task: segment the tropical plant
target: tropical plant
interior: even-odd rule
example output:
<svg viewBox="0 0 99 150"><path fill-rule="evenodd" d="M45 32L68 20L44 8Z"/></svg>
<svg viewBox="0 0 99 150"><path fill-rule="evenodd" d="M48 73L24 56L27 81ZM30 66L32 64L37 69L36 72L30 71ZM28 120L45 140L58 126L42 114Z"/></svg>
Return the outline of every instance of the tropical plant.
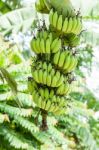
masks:
<svg viewBox="0 0 99 150"><path fill-rule="evenodd" d="M17 53L16 54L13 47L13 49L3 41L1 46L7 46L2 49L2 53L0 49L0 56L2 56L2 59L0 59L1 75L1 79L5 81L0 81L0 150L10 150L19 149L34 150L32 149L41 150L48 150L53 149L58 150L74 150L72 149L79 150L98 150L99 146L99 142L98 141L99 137L98 132L98 120L94 116L95 112L98 110L99 106L98 104L96 108L96 103L93 103L93 101L96 102L96 99L93 95L88 89L84 87L82 88L83 80L79 85L78 91L74 88L67 100L67 105L66 110L63 115L59 116L53 115L51 112L47 118L48 129L46 132L40 130L42 123L42 115L39 108L34 102L27 84L28 82L27 80L30 75L31 77L31 62L25 58L25 62ZM93 53L91 47L86 44L83 48L79 47L77 48L79 53L80 59L78 60L78 64L75 72L76 76L82 78L82 74L83 74L81 68L83 67L87 67L87 69L91 70L92 58ZM21 61L15 61L15 53L17 57L21 59ZM67 45L69 41L66 35L64 38ZM17 95L13 93L12 89L17 92ZM16 24L12 29L12 32L16 28ZM8 64L4 62L8 58ZM5 31L10 28L6 27ZM46 53L46 61L48 60ZM33 62L35 62L35 58L33 58ZM21 21L17 20L18 24ZM23 55L20 51L20 56ZM12 81L14 82L10 82L9 77ZM40 7L40 13L42 10ZM18 30L19 32L24 30ZM42 22L44 21L40 21L42 25ZM31 81L31 78L28 79ZM44 9L48 12L48 10ZM6 16L4 15L2 18ZM4 66L6 69L5 71ZM35 6L38 7L38 5ZM17 90L16 89L17 86Z"/></svg>

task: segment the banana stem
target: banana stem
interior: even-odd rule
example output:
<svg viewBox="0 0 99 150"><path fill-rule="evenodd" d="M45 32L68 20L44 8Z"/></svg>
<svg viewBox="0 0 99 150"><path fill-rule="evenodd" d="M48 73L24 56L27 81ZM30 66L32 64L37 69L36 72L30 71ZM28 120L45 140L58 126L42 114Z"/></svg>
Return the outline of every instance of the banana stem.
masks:
<svg viewBox="0 0 99 150"><path fill-rule="evenodd" d="M46 111L42 109L41 108L42 121L41 130L44 131L48 130L47 121L47 111Z"/></svg>

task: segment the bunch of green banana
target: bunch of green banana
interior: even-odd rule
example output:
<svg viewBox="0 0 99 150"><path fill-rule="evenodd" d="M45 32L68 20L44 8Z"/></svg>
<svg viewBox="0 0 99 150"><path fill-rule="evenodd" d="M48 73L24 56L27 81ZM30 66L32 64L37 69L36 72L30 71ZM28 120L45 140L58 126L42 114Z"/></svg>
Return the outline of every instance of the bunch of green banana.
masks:
<svg viewBox="0 0 99 150"><path fill-rule="evenodd" d="M58 15L58 12L57 11L53 11L53 8L50 12L49 17L50 24L56 29L62 33L65 34L73 33L77 35L81 32L82 28L82 25L81 18L76 16L74 17L69 17L71 18L65 17L64 19L62 15Z"/></svg>
<svg viewBox="0 0 99 150"><path fill-rule="evenodd" d="M70 84L67 82L63 84L58 87L56 91L56 94L61 95L68 95L70 93L71 89Z"/></svg>
<svg viewBox="0 0 99 150"><path fill-rule="evenodd" d="M37 106L49 112L53 112L53 113L60 109L61 111L62 107L64 107L66 103L65 97L61 96L59 96L55 95L54 90L50 90L50 92L48 88L41 88L37 90L35 88L32 94L33 98L34 103L35 102Z"/></svg>
<svg viewBox="0 0 99 150"><path fill-rule="evenodd" d="M47 65L46 63L42 63L44 64L40 67L43 67L41 69L35 68L37 69L32 69L32 74L33 78L37 83L46 85L50 87L58 87L63 83L64 79L63 75L60 75L62 74L58 71L56 71L53 69L51 64Z"/></svg>
<svg viewBox="0 0 99 150"><path fill-rule="evenodd" d="M64 73L67 73L73 71L77 65L77 61L78 62L76 57L74 56L73 55L70 51L67 50L67 51L58 52L54 55L53 62L57 67L58 65L58 68L62 69Z"/></svg>
<svg viewBox="0 0 99 150"><path fill-rule="evenodd" d="M36 54L40 54L41 52L41 54L48 53L46 54L55 53L60 50L61 46L61 39L57 38L53 38L53 37L52 33L50 33L47 31L42 31L37 33L37 38L33 38L31 41L31 48Z"/></svg>
<svg viewBox="0 0 99 150"><path fill-rule="evenodd" d="M47 3L47 0L38 0L35 4L36 10L41 13L45 13L48 14L49 12L49 7Z"/></svg>
<svg viewBox="0 0 99 150"><path fill-rule="evenodd" d="M68 36L64 37L64 45L70 47L75 47L79 45L80 41L80 37L78 35L72 34L68 34Z"/></svg>

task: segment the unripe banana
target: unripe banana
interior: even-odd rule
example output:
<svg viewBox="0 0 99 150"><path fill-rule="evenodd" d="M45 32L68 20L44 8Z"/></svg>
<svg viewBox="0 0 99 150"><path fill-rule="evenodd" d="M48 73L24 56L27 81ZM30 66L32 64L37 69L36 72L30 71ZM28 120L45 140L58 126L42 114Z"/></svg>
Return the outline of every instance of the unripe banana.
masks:
<svg viewBox="0 0 99 150"><path fill-rule="evenodd" d="M62 76L61 74L60 78L57 83L57 87L59 87L62 83L63 85L64 79L63 74Z"/></svg>
<svg viewBox="0 0 99 150"><path fill-rule="evenodd" d="M62 29L63 20L62 15L60 15L57 22L57 28L60 32Z"/></svg>
<svg viewBox="0 0 99 150"><path fill-rule="evenodd" d="M46 82L47 86L51 86L52 78L50 74L48 74L47 77L47 81Z"/></svg>
<svg viewBox="0 0 99 150"><path fill-rule="evenodd" d="M32 51L35 51L33 52L38 53L38 52L36 48L36 41L35 43L36 39L32 39L30 43Z"/></svg>
<svg viewBox="0 0 99 150"><path fill-rule="evenodd" d="M65 57L65 52L61 52L58 64L59 67L63 67L65 59L66 55Z"/></svg>
<svg viewBox="0 0 99 150"><path fill-rule="evenodd" d="M49 38L46 40L46 53L50 53L50 43L51 45Z"/></svg>
<svg viewBox="0 0 99 150"><path fill-rule="evenodd" d="M53 25L56 29L58 18L57 10L53 15Z"/></svg>
<svg viewBox="0 0 99 150"><path fill-rule="evenodd" d="M44 71L43 76L43 82L46 86L47 80L47 71Z"/></svg>
<svg viewBox="0 0 99 150"><path fill-rule="evenodd" d="M43 91L45 91L44 96L45 94L45 99L49 99L49 92L48 88L44 88L46 89Z"/></svg>
<svg viewBox="0 0 99 150"><path fill-rule="evenodd" d="M71 72L74 68L75 64L75 59L72 55L71 58L71 62L67 69L66 68L67 72Z"/></svg>
<svg viewBox="0 0 99 150"><path fill-rule="evenodd" d="M61 46L61 39L58 38L56 39L52 42L51 47L52 53L55 53L60 50Z"/></svg>
<svg viewBox="0 0 99 150"><path fill-rule="evenodd" d="M48 36L48 32L46 31L47 30L43 31L42 35L43 34L41 38L44 38L42 39L46 40Z"/></svg>
<svg viewBox="0 0 99 150"><path fill-rule="evenodd" d="M60 52L57 52L54 56L53 62L56 66L58 64L60 56Z"/></svg>
<svg viewBox="0 0 99 150"><path fill-rule="evenodd" d="M40 88L39 90L40 96L41 94L42 99L44 99L45 95L44 89Z"/></svg>
<svg viewBox="0 0 99 150"><path fill-rule="evenodd" d="M38 73L39 84L40 83L44 82L43 81L43 73L41 68Z"/></svg>
<svg viewBox="0 0 99 150"><path fill-rule="evenodd" d="M57 86L56 83L57 85L57 80L56 76L53 76L51 86L53 87L57 87Z"/></svg>
<svg viewBox="0 0 99 150"><path fill-rule="evenodd" d="M51 101L49 99L46 103L45 110L47 110L48 111L51 106Z"/></svg>
<svg viewBox="0 0 99 150"><path fill-rule="evenodd" d="M56 105L55 104L51 104L51 107L49 108L49 112L54 112L54 111L56 107Z"/></svg>
<svg viewBox="0 0 99 150"><path fill-rule="evenodd" d="M57 79L57 82L59 80L61 75L59 71L57 71L55 75Z"/></svg>
<svg viewBox="0 0 99 150"><path fill-rule="evenodd" d="M63 85L59 86L56 92L57 94L62 95L64 94L64 84L61 84Z"/></svg>
<svg viewBox="0 0 99 150"><path fill-rule="evenodd" d="M65 60L63 68L65 70L68 68L71 62L71 56L72 55L68 54Z"/></svg>
<svg viewBox="0 0 99 150"><path fill-rule="evenodd" d="M51 71L51 76L53 77L55 74L55 70L53 68Z"/></svg>
<svg viewBox="0 0 99 150"><path fill-rule="evenodd" d="M44 62L42 66L43 70L47 70L47 66L48 67L46 62Z"/></svg>
<svg viewBox="0 0 99 150"><path fill-rule="evenodd" d="M68 25L66 33L72 33L73 21L71 17L70 16L68 23Z"/></svg>
<svg viewBox="0 0 99 150"><path fill-rule="evenodd" d="M75 17L74 16L73 21L72 31L74 34L77 27L78 21L77 22L77 17Z"/></svg>
<svg viewBox="0 0 99 150"><path fill-rule="evenodd" d="M41 109L42 107L42 100L41 96L39 96L37 102L38 100L37 104Z"/></svg>
<svg viewBox="0 0 99 150"><path fill-rule="evenodd" d="M66 33L67 32L68 22L68 18L65 18L65 21L63 23L62 32Z"/></svg>
<svg viewBox="0 0 99 150"><path fill-rule="evenodd" d="M53 36L51 32L48 36L49 39L51 44L52 44L53 38Z"/></svg>
<svg viewBox="0 0 99 150"><path fill-rule="evenodd" d="M54 95L54 90L51 90L49 96L49 97L51 100Z"/></svg>
<svg viewBox="0 0 99 150"><path fill-rule="evenodd" d="M39 54L40 52L41 54L40 42L40 38L37 38L36 42L35 46L36 44L36 48Z"/></svg>
<svg viewBox="0 0 99 150"><path fill-rule="evenodd" d="M80 33L82 29L82 25L81 20L82 19L78 18L77 23L78 25L75 32L77 35L80 34Z"/></svg>
<svg viewBox="0 0 99 150"><path fill-rule="evenodd" d="M45 42L43 38L42 38L40 42L40 48L42 51L42 53L46 53L45 48Z"/></svg>
<svg viewBox="0 0 99 150"><path fill-rule="evenodd" d="M52 8L49 15L49 19L51 26L53 23L53 15L54 13Z"/></svg>
<svg viewBox="0 0 99 150"><path fill-rule="evenodd" d="M57 100L57 98L55 94L52 99L52 102L56 102Z"/></svg>
<svg viewBox="0 0 99 150"><path fill-rule="evenodd" d="M50 62L47 69L47 70L49 74L52 70L52 66Z"/></svg>
<svg viewBox="0 0 99 150"><path fill-rule="evenodd" d="M45 109L46 104L46 100L44 100L46 99L42 100L42 109Z"/></svg>

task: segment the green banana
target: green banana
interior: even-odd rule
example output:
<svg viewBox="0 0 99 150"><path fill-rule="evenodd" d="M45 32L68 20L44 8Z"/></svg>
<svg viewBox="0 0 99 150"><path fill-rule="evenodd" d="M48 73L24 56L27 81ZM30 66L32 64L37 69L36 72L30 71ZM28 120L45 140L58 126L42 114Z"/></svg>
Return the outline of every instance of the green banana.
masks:
<svg viewBox="0 0 99 150"><path fill-rule="evenodd" d="M77 17L74 17L73 20L72 33L75 33L75 31L77 27L78 22L77 21Z"/></svg>
<svg viewBox="0 0 99 150"><path fill-rule="evenodd" d="M61 75L59 80L57 81L57 85L55 86L59 87L64 81L64 79L63 75Z"/></svg>
<svg viewBox="0 0 99 150"><path fill-rule="evenodd" d="M57 30L61 31L62 29L63 20L62 15L60 15L57 22Z"/></svg>
<svg viewBox="0 0 99 150"><path fill-rule="evenodd" d="M59 71L57 71L55 75L57 79L57 82L59 80L61 75Z"/></svg>
<svg viewBox="0 0 99 150"><path fill-rule="evenodd" d="M40 52L41 54L40 42L40 38L37 38L36 42L35 46L36 44L36 48L39 54Z"/></svg>
<svg viewBox="0 0 99 150"><path fill-rule="evenodd" d="M33 39L31 42L31 48L34 48L32 50L36 53L38 54L39 52L38 47L37 49L37 44L36 43L37 39Z"/></svg>
<svg viewBox="0 0 99 150"><path fill-rule="evenodd" d="M49 99L49 92L48 88L45 88L45 94L44 92L45 98L45 99Z"/></svg>
<svg viewBox="0 0 99 150"><path fill-rule="evenodd" d="M47 77L47 81L46 82L47 86L51 86L52 78L50 74L48 74Z"/></svg>
<svg viewBox="0 0 99 150"><path fill-rule="evenodd" d="M51 44L50 41L49 37L46 41L46 53L50 53L50 46Z"/></svg>
<svg viewBox="0 0 99 150"><path fill-rule="evenodd" d="M59 60L60 56L60 54L62 53L58 52L54 55L53 63L56 65L58 65Z"/></svg>
<svg viewBox="0 0 99 150"><path fill-rule="evenodd" d="M57 38L52 42L51 47L52 53L55 53L60 50L61 46L61 39Z"/></svg>
<svg viewBox="0 0 99 150"><path fill-rule="evenodd" d="M80 34L80 33L82 29L82 25L81 20L82 19L78 18L78 25L75 32L77 35Z"/></svg>
<svg viewBox="0 0 99 150"><path fill-rule="evenodd" d="M49 73L52 71L52 66L50 62L47 67L48 74Z"/></svg>
<svg viewBox="0 0 99 150"><path fill-rule="evenodd" d="M42 54L43 53L47 52L45 50L45 42L43 38L42 38L40 42L40 49L42 50Z"/></svg>
<svg viewBox="0 0 99 150"><path fill-rule="evenodd" d="M55 75L54 77L53 75L52 80L51 86L54 87L58 87L56 86L57 82L57 79Z"/></svg>
<svg viewBox="0 0 99 150"><path fill-rule="evenodd" d="M37 104L41 109L42 107L42 100L41 95L39 98L38 96L37 102L38 100Z"/></svg>
<svg viewBox="0 0 99 150"><path fill-rule="evenodd" d="M47 80L47 71L44 71L43 76L43 82L46 86Z"/></svg>
<svg viewBox="0 0 99 150"><path fill-rule="evenodd" d="M51 90L49 96L49 97L51 100L54 95L54 90Z"/></svg>
<svg viewBox="0 0 99 150"><path fill-rule="evenodd" d="M44 82L43 81L43 73L41 68L38 73L39 84L40 83Z"/></svg>
<svg viewBox="0 0 99 150"><path fill-rule="evenodd" d="M43 70L47 70L48 67L46 62L44 62L42 66Z"/></svg>
<svg viewBox="0 0 99 150"><path fill-rule="evenodd" d="M75 59L72 55L71 58L71 62L67 69L66 68L67 72L71 72L74 68L75 64Z"/></svg>
<svg viewBox="0 0 99 150"><path fill-rule="evenodd" d="M42 35L41 39L42 37L45 41L46 40L48 36L48 33L45 29L42 34Z"/></svg>
<svg viewBox="0 0 99 150"><path fill-rule="evenodd" d="M53 25L56 29L58 18L58 16L57 12L58 11L54 12L53 17Z"/></svg>
<svg viewBox="0 0 99 150"><path fill-rule="evenodd" d="M51 32L48 36L49 39L51 44L52 44L53 38L53 36Z"/></svg>
<svg viewBox="0 0 99 150"><path fill-rule="evenodd" d="M71 62L71 56L72 55L68 54L65 60L63 68L65 71L67 69Z"/></svg>
<svg viewBox="0 0 99 150"><path fill-rule="evenodd" d="M65 57L65 52L61 52L58 64L59 67L63 67L65 59L66 55Z"/></svg>
<svg viewBox="0 0 99 150"><path fill-rule="evenodd" d="M53 15L54 13L52 8L49 15L49 21L52 26L53 23Z"/></svg>
<svg viewBox="0 0 99 150"><path fill-rule="evenodd" d="M43 100L45 96L44 89L40 88L39 91L40 94L42 98Z"/></svg>
<svg viewBox="0 0 99 150"><path fill-rule="evenodd" d="M71 17L70 16L68 23L67 29L66 33L72 33L73 21Z"/></svg>
<svg viewBox="0 0 99 150"><path fill-rule="evenodd" d="M68 22L68 18L65 18L65 21L63 23L62 32L66 33L67 32Z"/></svg>

